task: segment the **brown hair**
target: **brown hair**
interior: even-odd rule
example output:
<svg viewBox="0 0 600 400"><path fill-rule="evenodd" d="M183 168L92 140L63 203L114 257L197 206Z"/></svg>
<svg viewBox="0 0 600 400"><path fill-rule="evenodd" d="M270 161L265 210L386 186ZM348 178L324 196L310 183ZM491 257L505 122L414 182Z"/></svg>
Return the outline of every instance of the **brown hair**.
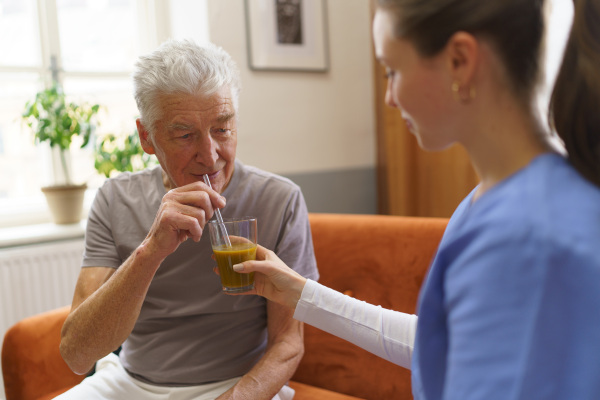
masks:
<svg viewBox="0 0 600 400"><path fill-rule="evenodd" d="M550 120L558 134L564 142L571 163L585 178L600 186L600 0L574 0L575 11L572 29L566 47L563 62L557 78L551 99L549 114Z"/></svg>
<svg viewBox="0 0 600 400"><path fill-rule="evenodd" d="M529 103L532 98L534 89L540 80L540 63L541 45L544 31L543 0L378 0L378 6L392 12L397 18L395 36L412 41L420 55L427 57L435 55L442 50L452 35L460 30L486 38L496 49L504 65L512 88L519 98Z"/></svg>

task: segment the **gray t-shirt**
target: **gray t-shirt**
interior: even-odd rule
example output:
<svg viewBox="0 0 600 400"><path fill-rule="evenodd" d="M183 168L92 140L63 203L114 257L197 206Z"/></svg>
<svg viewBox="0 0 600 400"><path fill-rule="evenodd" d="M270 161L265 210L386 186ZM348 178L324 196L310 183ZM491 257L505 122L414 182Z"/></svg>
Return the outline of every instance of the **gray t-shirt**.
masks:
<svg viewBox="0 0 600 400"><path fill-rule="evenodd" d="M160 385L194 385L228 379L245 374L263 356L267 342L267 324L266 300L258 296L230 296L222 293L219 277L214 273L208 229L204 229L200 243L188 240L164 260L152 281L133 331L124 343L120 356L124 367L133 375L145 381ZM253 216L257 218L259 244L275 251L282 260L305 277L316 280L318 276L306 206L299 187L285 178L244 165L236 159L235 171L223 195L227 200L227 205L222 211L223 217ZM99 266L118 268L141 243L152 225L165 191L160 167L137 173L124 173L106 182L96 196L88 219L82 267Z"/></svg>

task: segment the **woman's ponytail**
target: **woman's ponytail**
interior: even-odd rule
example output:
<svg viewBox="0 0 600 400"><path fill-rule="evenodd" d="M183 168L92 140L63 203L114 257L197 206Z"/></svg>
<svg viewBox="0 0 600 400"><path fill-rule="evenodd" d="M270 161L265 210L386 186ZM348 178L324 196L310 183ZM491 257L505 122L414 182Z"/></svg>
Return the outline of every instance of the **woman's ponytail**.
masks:
<svg viewBox="0 0 600 400"><path fill-rule="evenodd" d="M572 29L566 47L563 62L558 75L551 99L549 114L551 122L565 144L569 159L574 167L587 179L600 186L600 0L574 0L575 10Z"/></svg>

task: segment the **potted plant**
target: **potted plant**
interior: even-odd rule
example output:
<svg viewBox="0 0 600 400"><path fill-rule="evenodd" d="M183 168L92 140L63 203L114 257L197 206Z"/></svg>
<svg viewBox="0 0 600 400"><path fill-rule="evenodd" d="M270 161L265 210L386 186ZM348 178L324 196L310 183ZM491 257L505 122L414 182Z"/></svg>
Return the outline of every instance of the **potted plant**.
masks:
<svg viewBox="0 0 600 400"><path fill-rule="evenodd" d="M95 152L95 167L98 172L108 178L122 172L128 171L132 172L141 170L156 164L156 160L150 155L144 152L141 146L137 130L127 136L123 136L119 137L113 134L109 134L105 135L99 139Z"/></svg>
<svg viewBox="0 0 600 400"><path fill-rule="evenodd" d="M74 137L79 136L83 139L81 147L85 147L88 143L96 125L96 118L100 107L98 104L90 105L86 103L78 104L66 101L65 95L61 87L55 82L51 87L37 93L35 99L26 103L22 116L22 120L33 132L36 143L48 142L51 148L58 148L62 170L65 178L65 183L42 187L42 191L45 195L55 223L60 224L76 223L80 220L83 204L83 198L87 185L73 183L69 167L69 161L71 144Z"/></svg>

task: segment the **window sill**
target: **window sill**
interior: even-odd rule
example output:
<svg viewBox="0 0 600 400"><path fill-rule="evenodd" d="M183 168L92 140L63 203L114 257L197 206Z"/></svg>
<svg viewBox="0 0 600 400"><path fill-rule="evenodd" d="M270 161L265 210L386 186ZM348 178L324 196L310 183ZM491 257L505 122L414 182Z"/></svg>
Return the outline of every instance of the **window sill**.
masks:
<svg viewBox="0 0 600 400"><path fill-rule="evenodd" d="M83 220L79 223L66 225L59 225L52 223L38 224L4 228L0 228L0 249L12 247L51 242L55 241L79 238L83 238L87 221Z"/></svg>
<svg viewBox="0 0 600 400"><path fill-rule="evenodd" d="M3 199L0 203L0 249L12 247L78 238L83 238L84 234L88 211L96 193L96 189L88 189L85 195L82 219L79 223L64 225L53 224L44 196L13 200Z"/></svg>

